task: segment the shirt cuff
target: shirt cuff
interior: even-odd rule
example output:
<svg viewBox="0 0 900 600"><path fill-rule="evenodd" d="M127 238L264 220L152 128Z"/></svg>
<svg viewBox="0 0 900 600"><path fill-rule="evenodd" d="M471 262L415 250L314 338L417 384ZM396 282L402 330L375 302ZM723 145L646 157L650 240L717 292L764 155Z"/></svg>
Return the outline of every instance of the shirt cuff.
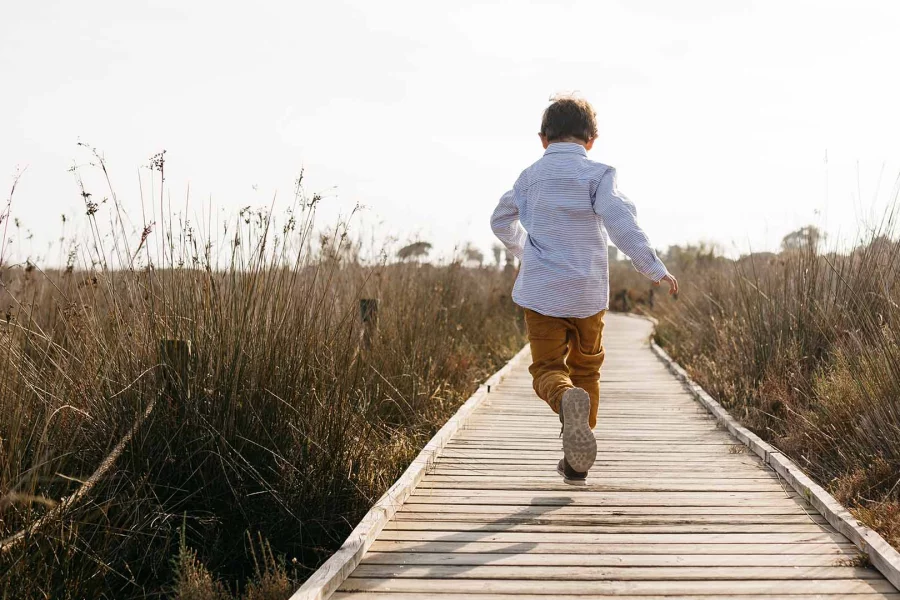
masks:
<svg viewBox="0 0 900 600"><path fill-rule="evenodd" d="M659 282L668 272L666 267L662 261L657 258L654 264L645 274L654 282Z"/></svg>

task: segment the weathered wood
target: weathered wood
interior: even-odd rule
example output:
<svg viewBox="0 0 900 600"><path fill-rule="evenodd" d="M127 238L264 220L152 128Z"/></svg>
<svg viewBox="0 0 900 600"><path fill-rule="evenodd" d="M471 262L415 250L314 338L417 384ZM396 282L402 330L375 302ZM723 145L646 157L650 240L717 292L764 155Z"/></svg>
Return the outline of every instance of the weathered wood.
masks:
<svg viewBox="0 0 900 600"><path fill-rule="evenodd" d="M665 454L645 457L632 455L625 457L611 458L607 455L598 455L594 468L600 476L618 470L627 470L659 467L678 468L694 471L705 469L725 468L727 469L751 467L758 470L764 467L757 457L739 453L708 458L697 458L691 461L675 460ZM523 464L550 466L555 466L558 459L552 456L526 457L514 457L489 457L441 456L435 464L494 465L498 464L511 466Z"/></svg>
<svg viewBox="0 0 900 600"><path fill-rule="evenodd" d="M572 504L556 506L549 512L546 507L525 502L511 504L417 503L415 497L410 497L399 512L466 513L495 515L493 519L514 518L519 515L526 516L588 515L596 517L611 516L634 516L644 518L652 518L657 515L698 516L721 516L754 515L762 518L772 515L800 515L811 518L816 516L797 503L787 503L776 506L669 506L619 505L597 506Z"/></svg>
<svg viewBox="0 0 900 600"><path fill-rule="evenodd" d="M633 468L627 470L607 468L605 473L592 477L592 481L598 483L609 480L624 484L649 481L660 483L665 482L690 483L717 482L736 482L751 483L780 482L776 475L757 470L743 469L736 472L699 472L695 470L675 470L649 466L645 472ZM547 464L524 464L516 466L514 471L496 468L490 465L457 465L438 462L431 473L435 476L451 476L484 477L514 479L525 477L558 480L558 474L548 471Z"/></svg>
<svg viewBox="0 0 900 600"><path fill-rule="evenodd" d="M663 466L649 465L643 473L635 467L614 469L609 467L606 473L592 478L596 484L606 481L615 481L619 483L627 483L635 481L663 483L667 481L683 483L726 482L764 482L779 481L775 476L768 477L767 473L742 469L732 472L710 473L687 469L667 469ZM525 476L543 479L559 478L555 472L548 472L548 463L522 463L515 466L516 472L500 469L495 465L459 464L440 464L432 470L432 474L448 476L463 475L471 477L486 477L508 479L514 479Z"/></svg>
<svg viewBox="0 0 900 600"><path fill-rule="evenodd" d="M176 398L180 396L187 400L190 396L190 389L189 380L193 355L191 340L169 339L160 340L158 350L160 367L160 386L164 395Z"/></svg>
<svg viewBox="0 0 900 600"><path fill-rule="evenodd" d="M819 515L809 515L802 513L784 515L739 514L713 515L704 514L688 515L615 515L599 516L590 512L559 514L555 512L547 514L504 514L500 516L494 513L436 512L426 512L410 511L403 508L394 515L394 521L458 521L497 524L520 523L540 524L589 525L616 525L631 524L643 526L650 525L683 524L721 524L730 525L751 523L758 524L784 524L788 523L803 524L817 523L827 525L827 521Z"/></svg>
<svg viewBox="0 0 900 600"><path fill-rule="evenodd" d="M742 483L739 479L725 482L698 482L673 480L673 481L654 482L650 480L627 480L621 479L608 482L591 481L583 486L584 490L595 491L626 492L643 492L647 491L676 492L767 492L783 495L783 488L776 482L770 481L758 483ZM556 490L569 491L570 486L558 478L555 480L546 478L521 476L516 477L452 476L440 475L433 475L419 484L419 489L450 489L517 490L526 487L533 490Z"/></svg>
<svg viewBox="0 0 900 600"><path fill-rule="evenodd" d="M893 592L897 590L886 580L843 579L797 580L709 580L687 581L657 580L633 581L591 581L588 585L583 581L565 581L545 580L538 584L531 580L478 579L472 580L461 578L437 579L387 578L361 578L351 577L341 586L341 591L413 592L432 594L457 593L494 593L511 594L534 593L537 584L542 593L550 595L583 593L588 589L597 594L665 594L671 596L677 595L700 594L725 596L735 592L750 594L776 594L780 597L801 593L856 594L870 592Z"/></svg>
<svg viewBox="0 0 900 600"><path fill-rule="evenodd" d="M362 325L360 336L361 345L366 349L370 349L374 335L377 330L378 322L378 299L367 298L359 300L360 318Z"/></svg>
<svg viewBox="0 0 900 600"><path fill-rule="evenodd" d="M530 554L546 555L555 554L623 555L630 554L715 554L755 555L762 554L826 554L843 559L853 559L856 555L856 547L849 542L810 543L804 544L760 543L709 544L695 543L624 543L588 544L545 542L541 541L533 543L512 545L504 542L489 542L439 541L429 542L402 540L379 540L370 547L373 552L465 553Z"/></svg>
<svg viewBox="0 0 900 600"><path fill-rule="evenodd" d="M727 566L750 567L775 566L781 567L812 566L831 567L841 560L830 554L618 554L591 554L469 553L457 552L435 553L409 552L369 552L360 564L418 565L527 566L541 567L562 566L578 567L586 566L645 567L675 566L684 567L718 567Z"/></svg>
<svg viewBox="0 0 900 600"><path fill-rule="evenodd" d="M530 458L544 459L556 457L557 461L561 455L560 450L546 449L527 450L463 448L454 447L446 450L443 456L447 458L500 458L507 459ZM618 451L614 449L605 449L601 447L598 451L598 460L633 461L643 461L659 459L660 454L665 454L665 448L641 451ZM699 452L685 452L680 456L681 462L716 462L716 458L728 453L730 447L726 447Z"/></svg>
<svg viewBox="0 0 900 600"><path fill-rule="evenodd" d="M823 531L814 533L754 533L750 534L738 533L731 534L709 533L674 534L660 533L618 533L580 532L570 533L499 531L443 531L437 530L413 531L386 529L380 532L379 540L414 541L431 541L529 543L608 544L646 543L675 544L733 544L746 543L793 544L802 545L808 543L839 542L847 539L840 534Z"/></svg>
<svg viewBox="0 0 900 600"><path fill-rule="evenodd" d="M776 491L770 492L693 492L647 491L632 492L624 491L595 491L585 484L573 492L571 487L562 491L552 490L524 490L520 489L482 490L469 488L461 489L431 489L417 488L413 493L417 502L437 502L444 503L449 500L462 502L466 499L481 500L472 503L493 503L499 500L525 500L535 505L562 506L577 504L584 505L607 505L633 503L642 503L647 506L667 506L776 505L792 503L800 499L797 493Z"/></svg>
<svg viewBox="0 0 900 600"><path fill-rule="evenodd" d="M480 532L575 533L580 534L588 530L593 533L614 534L697 534L772 533L819 533L823 531L834 533L834 529L827 525L808 521L790 524L764 523L760 524L727 522L723 523L666 523L660 524L642 523L623 523L615 524L600 522L539 523L451 520L395 518L385 526L384 531L392 530L405 531Z"/></svg>
<svg viewBox="0 0 900 600"><path fill-rule="evenodd" d="M369 564L365 563L358 566L352 577L367 578L479 579L484 580L538 580L543 582L558 581L622 581L665 580L669 581L746 580L883 580L877 571L854 567L814 566L778 566L750 567L733 565L692 567L682 566L628 567L606 566L557 566L459 565L423 565Z"/></svg>
<svg viewBox="0 0 900 600"><path fill-rule="evenodd" d="M610 594L591 592L574 594L555 594L551 597L555 600L674 600L672 595L638 595L614 593ZM336 600L422 600L422 595L415 592L338 592L332 597ZM438 600L548 600L547 594L514 594L442 593ZM802 593L792 594L788 597L792 600L846 600L847 596L841 593ZM900 593L866 593L853 593L852 600L900 600ZM760 595L728 594L726 600L760 600ZM695 595L678 595L676 600L710 600L711 596L705 594L701 596ZM762 598L773 598L773 596L765 596Z"/></svg>
<svg viewBox="0 0 900 600"><path fill-rule="evenodd" d="M446 444L466 423L471 416L487 398L487 384L496 385L529 356L524 348L510 361L473 394L422 450L403 474L376 503L363 518L337 552L327 561L291 596L291 600L323 600L329 597L351 573L383 527L408 497L433 464L435 459Z"/></svg>
<svg viewBox="0 0 900 600"><path fill-rule="evenodd" d="M325 598L332 590L340 600L415 600L440 594L440 600L490 600L562 598L663 598L755 597L900 599L900 593L877 571L860 567L859 552L840 525L820 515L803 474L777 462L783 457L698 402L653 354L647 341L651 326L645 321L610 314L605 333L606 350L598 428L599 457L584 486L565 485L554 470L561 453L558 419L533 393L525 360L507 370L503 383L492 379L490 390L451 437L443 439L439 458L432 455L417 479L406 481L405 495L356 547L353 554L315 573L318 587L306 586L294 598Z"/></svg>
<svg viewBox="0 0 900 600"><path fill-rule="evenodd" d="M687 496L680 493L638 493L630 495L618 494L614 496L609 494L584 493L567 496L555 491L541 491L530 494L512 491L490 493L486 491L464 490L470 495L432 494L432 490L416 490L411 497L412 501L421 504L445 504L449 503L494 505L499 504L525 506L541 506L552 507L561 506L612 507L630 504L638 504L649 507L681 507L685 506L710 508L723 506L756 508L765 507L791 507L798 504L806 510L813 509L798 496L783 498L731 498Z"/></svg>

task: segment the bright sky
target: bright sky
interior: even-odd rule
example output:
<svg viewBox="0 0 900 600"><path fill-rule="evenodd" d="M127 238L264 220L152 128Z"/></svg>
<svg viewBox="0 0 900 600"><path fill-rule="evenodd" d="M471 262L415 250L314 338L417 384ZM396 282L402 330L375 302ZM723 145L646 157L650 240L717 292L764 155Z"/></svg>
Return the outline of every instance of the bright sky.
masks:
<svg viewBox="0 0 900 600"><path fill-rule="evenodd" d="M84 206L68 167L88 159L75 145L80 139L104 151L120 201L140 224L139 168L156 152L167 149L168 190L177 209L190 188L192 209L209 201L228 215L247 205L267 206L276 192L286 205L299 169L306 169L308 190L326 193L326 220L360 203L368 206L362 226L406 240L421 236L446 253L458 242L473 241L488 253L493 240L487 220L499 197L542 151L537 136L541 113L553 92L577 90L595 105L601 135L590 157L618 168L620 189L637 204L640 220L657 247L700 240L716 241L729 250L774 249L786 232L812 222L848 236L882 210L900 168L900 78L900 2L666 0L558 2L370 2L58 1L6 2L0 12L0 181L11 181L17 167L28 166L14 198L13 213L34 235L32 242L17 241L20 253L40 256L60 233L63 212L84 222Z"/></svg>

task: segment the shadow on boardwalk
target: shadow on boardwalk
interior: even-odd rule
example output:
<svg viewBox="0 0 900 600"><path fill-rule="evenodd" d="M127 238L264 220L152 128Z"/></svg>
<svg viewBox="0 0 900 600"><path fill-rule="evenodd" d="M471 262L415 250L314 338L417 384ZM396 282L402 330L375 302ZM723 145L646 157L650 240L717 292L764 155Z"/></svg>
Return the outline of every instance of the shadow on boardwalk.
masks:
<svg viewBox="0 0 900 600"><path fill-rule="evenodd" d="M403 554L424 553L446 553L461 552L466 545L479 542L486 538L509 530L510 527L537 520L557 510L574 504L574 499L568 496L540 498L532 498L528 505L523 505L518 512L508 513L497 519L486 521L481 527L460 532L449 533L445 536L401 550ZM496 555L498 559L511 554L525 554L537 547L537 542L523 542L511 544L501 549L484 553L488 555ZM410 565L397 562L397 566L415 566L429 570L421 576L426 578L432 574L432 569L441 568L442 565ZM489 563L489 560L479 565L456 565L460 572ZM454 521L453 513L447 513L446 521Z"/></svg>

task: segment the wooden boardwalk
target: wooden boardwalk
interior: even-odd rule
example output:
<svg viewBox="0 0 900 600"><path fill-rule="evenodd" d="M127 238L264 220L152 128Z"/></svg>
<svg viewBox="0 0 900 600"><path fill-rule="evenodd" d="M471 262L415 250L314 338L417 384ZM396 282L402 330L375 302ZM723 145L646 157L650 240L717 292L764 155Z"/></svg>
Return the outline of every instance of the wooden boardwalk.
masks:
<svg viewBox="0 0 900 600"><path fill-rule="evenodd" d="M760 460L719 427L647 346L651 325L640 319L609 315L605 335L606 354L598 428L599 456L585 486L565 485L554 470L561 453L558 418L533 393L526 363L518 366L473 414L466 427L450 440L438 460L378 536L363 559L332 597L341 600L433 600L529 598L735 598L888 598L900 600L897 590L875 569L857 567L858 550Z"/></svg>

